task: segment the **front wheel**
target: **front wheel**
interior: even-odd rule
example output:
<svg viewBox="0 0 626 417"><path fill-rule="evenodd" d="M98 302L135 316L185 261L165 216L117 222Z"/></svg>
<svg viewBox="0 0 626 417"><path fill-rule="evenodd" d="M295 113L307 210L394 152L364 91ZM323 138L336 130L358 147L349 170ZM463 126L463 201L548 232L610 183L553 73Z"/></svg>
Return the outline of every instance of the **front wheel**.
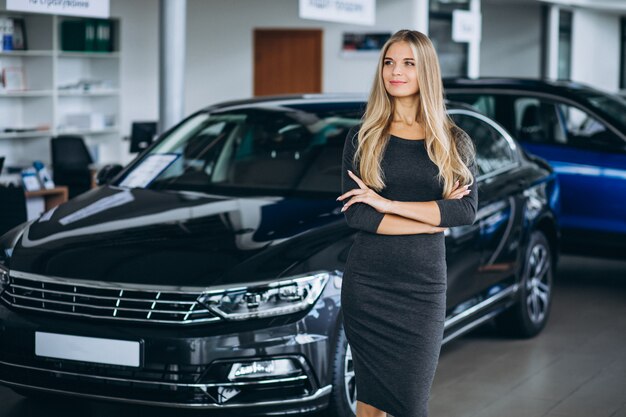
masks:
<svg viewBox="0 0 626 417"><path fill-rule="evenodd" d="M547 323L551 307L553 280L553 262L549 242L541 231L536 230L532 234L525 256L519 294L518 302L503 313L496 317L495 321L498 328L502 333L512 336L526 338L532 337L539 333Z"/></svg>
<svg viewBox="0 0 626 417"><path fill-rule="evenodd" d="M356 382L351 350L345 335L343 324L340 323L336 340L333 358L333 388L329 405L328 414L331 417L352 417L356 416Z"/></svg>

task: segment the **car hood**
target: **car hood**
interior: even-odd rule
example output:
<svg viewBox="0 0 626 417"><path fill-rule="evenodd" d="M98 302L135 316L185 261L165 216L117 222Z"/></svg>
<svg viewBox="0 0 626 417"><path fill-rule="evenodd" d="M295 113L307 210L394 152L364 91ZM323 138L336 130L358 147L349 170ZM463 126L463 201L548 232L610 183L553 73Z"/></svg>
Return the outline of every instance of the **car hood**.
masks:
<svg viewBox="0 0 626 417"><path fill-rule="evenodd" d="M238 198L194 193L121 188L106 186L86 193L46 213L27 226L12 251L10 269L21 273L109 282L198 287L225 283L246 282L279 276L314 250L303 251L299 242L311 236L320 247L337 239L337 228L342 229L345 222L338 203L332 199L314 199L271 197Z"/></svg>

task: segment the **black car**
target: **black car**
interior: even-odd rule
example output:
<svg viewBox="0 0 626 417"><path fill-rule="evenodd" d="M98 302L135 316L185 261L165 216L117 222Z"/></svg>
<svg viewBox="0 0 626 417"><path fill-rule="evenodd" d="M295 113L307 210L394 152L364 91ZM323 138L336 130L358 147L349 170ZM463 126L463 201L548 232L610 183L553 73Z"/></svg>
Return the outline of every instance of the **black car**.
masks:
<svg viewBox="0 0 626 417"><path fill-rule="evenodd" d="M561 227L563 238L563 250L569 252L623 257L626 250L626 124L626 99L594 88L579 82L515 78L491 78L473 79L451 78L443 80L447 98L469 104L505 127L525 150L548 161L557 173L561 189Z"/></svg>
<svg viewBox="0 0 626 417"><path fill-rule="evenodd" d="M272 415L316 411L329 407L332 415L344 417L354 413L356 402L351 353L342 329L340 297L343 267L357 230L349 228L336 197L341 194L342 151L349 128L360 122L366 97L313 95L280 97L225 103L198 111L170 130L113 178L100 177L105 184L4 235L0 241L0 382L27 396L52 393L144 404L205 409L212 415ZM449 115L474 139L478 152L480 204L475 224L447 229L448 304L444 344L494 317L504 331L527 338L541 331L549 316L553 273L559 245L558 212L559 190L555 175L545 161L525 154L498 124L476 112L450 102Z"/></svg>

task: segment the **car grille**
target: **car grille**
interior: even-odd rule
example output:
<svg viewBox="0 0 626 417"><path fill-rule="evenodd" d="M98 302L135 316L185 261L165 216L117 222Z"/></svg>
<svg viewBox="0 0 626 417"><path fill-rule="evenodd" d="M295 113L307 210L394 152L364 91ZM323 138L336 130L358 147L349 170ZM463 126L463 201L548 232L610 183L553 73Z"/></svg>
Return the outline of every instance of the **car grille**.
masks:
<svg viewBox="0 0 626 417"><path fill-rule="evenodd" d="M63 315L88 317L90 318L126 321L175 324L193 324L221 320L206 308L196 300L202 292L166 291L110 285L108 283L96 284L81 282L74 282L65 279L37 278L10 276L8 286L0 297L5 302L11 306L22 309L55 313Z"/></svg>

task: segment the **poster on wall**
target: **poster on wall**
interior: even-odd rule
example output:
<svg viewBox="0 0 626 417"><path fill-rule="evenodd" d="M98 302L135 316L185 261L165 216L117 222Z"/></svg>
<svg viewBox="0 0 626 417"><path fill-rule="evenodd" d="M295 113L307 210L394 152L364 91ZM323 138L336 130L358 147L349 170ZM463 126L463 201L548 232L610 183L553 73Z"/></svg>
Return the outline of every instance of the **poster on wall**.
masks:
<svg viewBox="0 0 626 417"><path fill-rule="evenodd" d="M6 9L12 11L16 11L37 13L74 16L102 18L108 18L110 13L110 0L6 0Z"/></svg>
<svg viewBox="0 0 626 417"><path fill-rule="evenodd" d="M369 25L375 25L375 18L376 0L299 0L299 17L303 19L308 19L335 22Z"/></svg>
<svg viewBox="0 0 626 417"><path fill-rule="evenodd" d="M364 33L344 32L343 34L341 56L345 58L362 57L378 57L383 45L391 36L391 32Z"/></svg>

